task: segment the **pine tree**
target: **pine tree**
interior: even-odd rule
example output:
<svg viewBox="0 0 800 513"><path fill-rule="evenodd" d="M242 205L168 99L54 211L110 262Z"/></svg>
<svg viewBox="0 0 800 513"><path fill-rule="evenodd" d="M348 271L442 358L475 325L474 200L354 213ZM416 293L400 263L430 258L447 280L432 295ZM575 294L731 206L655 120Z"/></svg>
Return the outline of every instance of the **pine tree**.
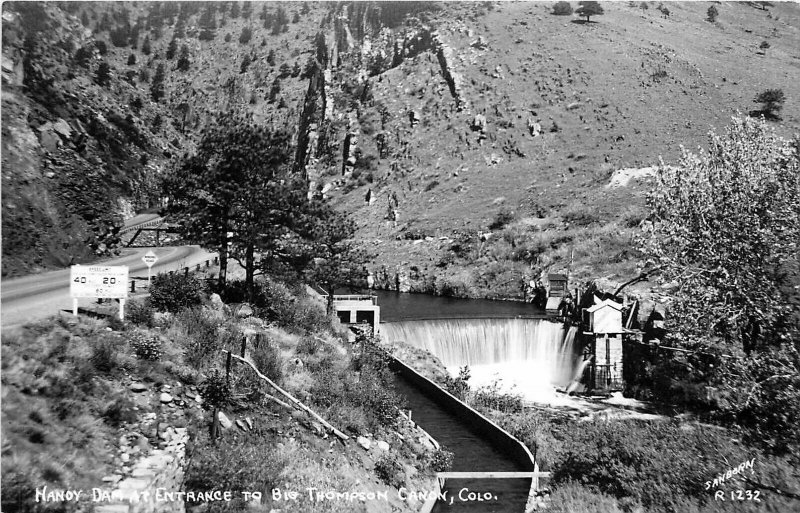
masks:
<svg viewBox="0 0 800 513"><path fill-rule="evenodd" d="M246 26L247 27L243 27L242 31L239 38L239 43L242 44L246 44L250 42L252 35L252 30L251 28Z"/></svg>
<svg viewBox="0 0 800 513"><path fill-rule="evenodd" d="M275 53L273 49L271 49L268 53L267 59L267 63L271 66L275 66Z"/></svg>
<svg viewBox="0 0 800 513"><path fill-rule="evenodd" d="M782 89L771 89L763 91L753 100L757 103L762 103L763 105L761 109L750 113L752 115L763 115L766 119L775 120L781 120L779 114L785 100L785 95Z"/></svg>
<svg viewBox="0 0 800 513"><path fill-rule="evenodd" d="M240 70L240 74L242 74L246 72L248 67L251 63L251 59L249 55L245 55L241 64Z"/></svg>
<svg viewBox="0 0 800 513"><path fill-rule="evenodd" d="M110 68L109 64L104 61L100 63L96 72L95 82L102 87L107 87L110 83Z"/></svg>
<svg viewBox="0 0 800 513"><path fill-rule="evenodd" d="M252 12L252 2L246 1L243 5L241 12L241 14L242 18L248 20L251 18Z"/></svg>
<svg viewBox="0 0 800 513"><path fill-rule="evenodd" d="M170 42L167 49L166 53L166 57L168 60L172 60L175 56L178 48L178 44L176 38L173 38Z"/></svg>
<svg viewBox="0 0 800 513"><path fill-rule="evenodd" d="M149 36L146 36L142 44L141 50L144 55L150 55L151 51L151 46Z"/></svg>
<svg viewBox="0 0 800 513"><path fill-rule="evenodd" d="M130 54L127 60L127 65L131 66L136 64L136 57L134 53Z"/></svg>
<svg viewBox="0 0 800 513"><path fill-rule="evenodd" d="M234 19L239 18L240 14L240 10L239 3L238 1L234 1L232 6L231 8L230 17Z"/></svg>
<svg viewBox="0 0 800 513"><path fill-rule="evenodd" d="M296 61L293 66L291 76L294 78L298 77L302 71L300 66L298 62Z"/></svg>
<svg viewBox="0 0 800 513"><path fill-rule="evenodd" d="M291 74L291 68L288 63L284 63L280 66L279 71L279 77L282 78L286 78L290 76Z"/></svg>
<svg viewBox="0 0 800 513"><path fill-rule="evenodd" d="M180 71L189 71L191 63L189 57L189 51L188 46L184 44L181 48L179 58L177 62L177 69Z"/></svg>
<svg viewBox="0 0 800 513"><path fill-rule="evenodd" d="M199 21L198 24L201 29L199 36L200 41L210 41L215 38L217 25L216 26L215 14L210 5L204 12Z"/></svg>
<svg viewBox="0 0 800 513"><path fill-rule="evenodd" d="M159 102L165 95L165 69L163 64L159 64L156 71L151 84L151 97L154 102Z"/></svg>
<svg viewBox="0 0 800 513"><path fill-rule="evenodd" d="M276 77L272 83L270 89L268 99L269 103L274 103L281 91L281 82L280 78Z"/></svg>

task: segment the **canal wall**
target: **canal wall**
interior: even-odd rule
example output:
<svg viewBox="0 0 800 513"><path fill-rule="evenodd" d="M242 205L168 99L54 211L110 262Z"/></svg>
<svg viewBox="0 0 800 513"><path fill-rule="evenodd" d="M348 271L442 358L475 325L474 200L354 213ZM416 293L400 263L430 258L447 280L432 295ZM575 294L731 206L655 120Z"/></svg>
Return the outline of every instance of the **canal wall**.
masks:
<svg viewBox="0 0 800 513"><path fill-rule="evenodd" d="M477 431L483 435L527 471L535 471L535 462L533 456L527 446L480 413L461 401L438 385L422 375L402 361L394 357L390 357L390 366L394 371L399 372L401 376L420 389L427 395L445 409L454 413L465 419L469 419L469 424Z"/></svg>

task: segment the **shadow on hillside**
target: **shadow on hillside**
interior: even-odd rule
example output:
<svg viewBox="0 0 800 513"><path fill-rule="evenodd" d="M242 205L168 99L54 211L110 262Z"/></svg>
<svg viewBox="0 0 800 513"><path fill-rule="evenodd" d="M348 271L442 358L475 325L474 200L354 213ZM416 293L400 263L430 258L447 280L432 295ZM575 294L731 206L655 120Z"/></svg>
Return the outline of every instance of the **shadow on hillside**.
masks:
<svg viewBox="0 0 800 513"><path fill-rule="evenodd" d="M570 23L582 25L587 24L593 24L597 23L596 21L581 19L574 19L570 21L572 22Z"/></svg>
<svg viewBox="0 0 800 513"><path fill-rule="evenodd" d="M782 118L776 113L772 111L763 110L759 109L755 109L748 112L748 116L755 118L763 117L767 121L780 121Z"/></svg>

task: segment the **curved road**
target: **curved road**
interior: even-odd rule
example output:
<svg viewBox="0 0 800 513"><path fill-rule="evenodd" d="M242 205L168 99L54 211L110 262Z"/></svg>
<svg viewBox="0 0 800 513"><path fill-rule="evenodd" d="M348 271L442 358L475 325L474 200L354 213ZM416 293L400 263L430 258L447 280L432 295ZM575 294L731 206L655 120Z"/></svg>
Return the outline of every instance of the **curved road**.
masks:
<svg viewBox="0 0 800 513"><path fill-rule="evenodd" d="M72 304L69 287L70 268L0 281L0 322L4 328L56 314L60 310L71 310ZM129 265L129 277L147 277L147 267L140 258L150 249L157 255L158 259L152 270L152 274L188 267L192 268L208 259L212 259L216 255L196 246L177 246L173 247L131 248L124 249L120 257L91 263L85 265ZM81 298L78 305L85 307L95 300L89 298Z"/></svg>

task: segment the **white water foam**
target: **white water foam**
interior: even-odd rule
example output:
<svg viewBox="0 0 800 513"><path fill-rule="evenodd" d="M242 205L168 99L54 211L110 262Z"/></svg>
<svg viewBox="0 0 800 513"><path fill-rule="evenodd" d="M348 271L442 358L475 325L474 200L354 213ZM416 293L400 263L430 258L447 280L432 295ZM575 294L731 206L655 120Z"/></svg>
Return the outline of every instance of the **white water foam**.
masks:
<svg viewBox="0 0 800 513"><path fill-rule="evenodd" d="M447 319L443 320L408 321L382 324L383 335L389 342L402 342L415 347L428 350L439 358L453 377L457 376L461 367L469 365L470 377L469 384L473 389L497 383L498 389L520 394L526 401L553 404L562 402L556 394L555 387L568 387L573 381L582 360L575 347L575 327L565 332L563 325L540 319Z"/></svg>

